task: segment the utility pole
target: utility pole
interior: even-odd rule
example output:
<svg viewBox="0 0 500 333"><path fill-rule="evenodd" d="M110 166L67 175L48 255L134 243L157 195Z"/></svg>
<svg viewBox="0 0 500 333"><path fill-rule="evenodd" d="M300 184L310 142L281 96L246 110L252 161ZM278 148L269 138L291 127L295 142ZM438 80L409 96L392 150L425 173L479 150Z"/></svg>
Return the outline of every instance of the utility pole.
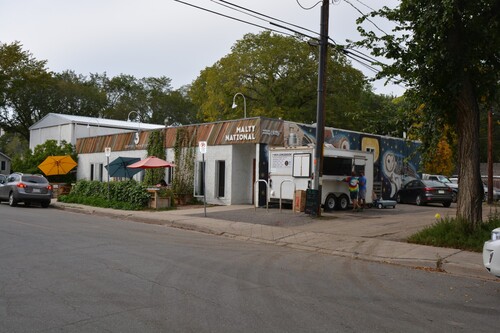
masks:
<svg viewBox="0 0 500 333"><path fill-rule="evenodd" d="M328 54L329 19L329 0L323 0L321 8L320 39L319 69L318 76L317 106L316 139L316 146L314 160L314 169L313 189L317 190L316 215L321 216L321 206L322 178L323 174L322 170L323 166L324 146L325 111L326 91L326 70Z"/></svg>
<svg viewBox="0 0 500 333"><path fill-rule="evenodd" d="M493 108L492 106L488 114L488 148L487 167L488 181L487 185L488 191L487 202L490 206L493 202L493 147L492 149L493 143L493 139L492 141L493 133L492 135L493 129Z"/></svg>

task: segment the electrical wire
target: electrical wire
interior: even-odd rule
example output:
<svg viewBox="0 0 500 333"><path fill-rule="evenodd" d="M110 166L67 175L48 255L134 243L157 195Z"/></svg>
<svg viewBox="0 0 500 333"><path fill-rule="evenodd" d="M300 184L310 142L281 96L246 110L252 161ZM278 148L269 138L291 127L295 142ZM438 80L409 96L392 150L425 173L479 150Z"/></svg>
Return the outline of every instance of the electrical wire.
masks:
<svg viewBox="0 0 500 333"><path fill-rule="evenodd" d="M348 0L343 0L347 3L352 7L359 13L363 16L366 17L366 20L373 24L378 30L386 35L388 35L384 30L380 28L377 24L367 17L368 16Z"/></svg>
<svg viewBox="0 0 500 333"><path fill-rule="evenodd" d="M302 5L299 1L300 0L296 0L296 1L299 6L300 7L305 10L310 10L316 7L319 4L323 2L321 0L319 1L315 4L310 7L306 7Z"/></svg>
<svg viewBox="0 0 500 333"><path fill-rule="evenodd" d="M281 20L249 9L224 0L209 0L217 4L251 17L265 22L280 29L286 30L292 32L293 34L263 26L261 25L215 11L199 6L191 4L181 0L173 0L179 3L186 5L233 20L251 25L266 30L296 38L299 36L307 37L313 40L318 40L318 38L297 30L275 22L274 21L280 22L285 24L302 30L307 31L319 36L319 33L309 29ZM357 50L338 44L330 37L327 38L331 41L330 45L336 50L343 53L348 58L376 74L381 71L372 66L381 64L380 61ZM349 0L344 0L357 10L361 15L366 15L353 5ZM396 82L391 79L388 80L403 88ZM301 8L308 10L308 8L304 8L297 0L297 2ZM311 9L322 1L318 1ZM386 33L383 30L379 29L384 33ZM263 19L265 18L270 20Z"/></svg>
<svg viewBox="0 0 500 333"><path fill-rule="evenodd" d="M224 6L242 13L256 18L267 22L271 24L273 23L270 21L266 21L265 19L246 13L247 12L254 14L279 22L283 23L290 26L298 28L302 30L317 34L315 31L311 30L283 20L275 18L259 12L238 5L225 0L210 0L215 3L221 2L227 5L222 5ZM221 5L223 4L218 4ZM236 7L234 8L231 7Z"/></svg>
<svg viewBox="0 0 500 333"><path fill-rule="evenodd" d="M247 21L234 17L221 13L205 8L195 5L179 0L173 0L173 1L192 7L211 13L220 16L233 20L251 25L260 28L274 32L286 35L293 36L289 34L281 31L276 30L257 24Z"/></svg>
<svg viewBox="0 0 500 333"><path fill-rule="evenodd" d="M372 11L377 11L371 7L363 2L359 0L354 0L363 5Z"/></svg>

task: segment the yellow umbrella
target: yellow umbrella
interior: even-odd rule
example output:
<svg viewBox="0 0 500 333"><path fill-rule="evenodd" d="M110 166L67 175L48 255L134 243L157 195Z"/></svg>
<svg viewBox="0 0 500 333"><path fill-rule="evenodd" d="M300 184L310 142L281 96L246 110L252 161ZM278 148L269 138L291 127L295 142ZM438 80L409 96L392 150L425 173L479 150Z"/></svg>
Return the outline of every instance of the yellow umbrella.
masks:
<svg viewBox="0 0 500 333"><path fill-rule="evenodd" d="M70 155L66 155L64 156L50 156L45 159L38 167L46 176L55 175L61 175L66 174L78 164L72 159Z"/></svg>

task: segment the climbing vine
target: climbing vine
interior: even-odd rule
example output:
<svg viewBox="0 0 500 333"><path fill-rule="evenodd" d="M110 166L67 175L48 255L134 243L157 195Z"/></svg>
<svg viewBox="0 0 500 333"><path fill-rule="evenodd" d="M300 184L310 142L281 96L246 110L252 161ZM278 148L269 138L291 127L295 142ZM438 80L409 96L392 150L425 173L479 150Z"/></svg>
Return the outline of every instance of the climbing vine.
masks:
<svg viewBox="0 0 500 333"><path fill-rule="evenodd" d="M148 145L147 152L148 156L155 156L161 159L166 159L165 144L165 134L163 130L158 131L154 131L150 133L148 141ZM155 168L153 169L146 169L145 173L144 182L145 185L149 186L157 184L165 177L165 168Z"/></svg>
<svg viewBox="0 0 500 333"><path fill-rule="evenodd" d="M181 127L176 130L176 139L174 147L174 151L176 167L175 169L172 186L175 194L180 195L193 194L194 174L195 150L194 144L195 145L196 132Z"/></svg>

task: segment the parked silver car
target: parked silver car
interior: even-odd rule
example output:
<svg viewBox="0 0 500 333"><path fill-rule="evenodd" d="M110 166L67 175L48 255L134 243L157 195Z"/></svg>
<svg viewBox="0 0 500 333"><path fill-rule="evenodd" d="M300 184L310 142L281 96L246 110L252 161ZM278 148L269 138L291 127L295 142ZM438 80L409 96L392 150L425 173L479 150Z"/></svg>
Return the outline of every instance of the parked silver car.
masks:
<svg viewBox="0 0 500 333"><path fill-rule="evenodd" d="M33 203L39 203L42 207L47 208L50 204L52 196L52 186L45 177L41 175L17 173L13 173L7 177L3 184L0 185L0 201L8 201L10 206L17 206L18 202L23 202L25 206L29 206Z"/></svg>

